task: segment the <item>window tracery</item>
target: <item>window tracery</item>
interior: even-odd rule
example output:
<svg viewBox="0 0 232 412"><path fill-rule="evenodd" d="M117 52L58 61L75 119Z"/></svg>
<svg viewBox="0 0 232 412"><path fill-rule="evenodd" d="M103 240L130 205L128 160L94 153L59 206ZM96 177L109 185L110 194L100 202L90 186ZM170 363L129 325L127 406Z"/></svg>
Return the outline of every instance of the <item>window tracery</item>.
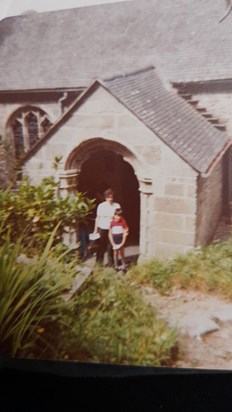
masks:
<svg viewBox="0 0 232 412"><path fill-rule="evenodd" d="M47 114L41 109L37 108L30 108L26 107L28 108L23 108L14 115L10 123L13 134L15 153L16 158L20 158L34 146L41 138L52 125L52 123L49 119Z"/></svg>

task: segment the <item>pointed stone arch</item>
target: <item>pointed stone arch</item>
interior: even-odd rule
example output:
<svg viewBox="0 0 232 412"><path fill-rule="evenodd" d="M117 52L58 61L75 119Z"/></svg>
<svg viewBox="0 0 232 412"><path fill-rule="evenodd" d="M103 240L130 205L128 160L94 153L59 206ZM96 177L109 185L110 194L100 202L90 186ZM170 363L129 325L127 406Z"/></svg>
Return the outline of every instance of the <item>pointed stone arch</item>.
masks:
<svg viewBox="0 0 232 412"><path fill-rule="evenodd" d="M137 174L142 174L142 166L138 154L135 154L133 150L128 148L121 143L103 138L91 138L83 142L72 151L68 157L65 163L65 170L80 169L83 163L94 153L99 150L103 148L121 156L132 166Z"/></svg>

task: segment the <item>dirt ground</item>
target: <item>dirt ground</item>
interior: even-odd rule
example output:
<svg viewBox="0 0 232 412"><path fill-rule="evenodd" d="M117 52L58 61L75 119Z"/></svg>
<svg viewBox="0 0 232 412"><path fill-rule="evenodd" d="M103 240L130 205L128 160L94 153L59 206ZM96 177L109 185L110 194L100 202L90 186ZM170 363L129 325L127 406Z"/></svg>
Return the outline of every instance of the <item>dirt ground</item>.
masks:
<svg viewBox="0 0 232 412"><path fill-rule="evenodd" d="M182 349L179 355L179 359L176 363L175 367L180 368L189 368L225 370L232 370L232 303L219 296L205 294L197 291L174 290L167 296L162 296L155 290L151 288L144 288L144 299L148 304L157 309L160 318L167 320L170 325L176 327L178 331L180 345Z"/></svg>

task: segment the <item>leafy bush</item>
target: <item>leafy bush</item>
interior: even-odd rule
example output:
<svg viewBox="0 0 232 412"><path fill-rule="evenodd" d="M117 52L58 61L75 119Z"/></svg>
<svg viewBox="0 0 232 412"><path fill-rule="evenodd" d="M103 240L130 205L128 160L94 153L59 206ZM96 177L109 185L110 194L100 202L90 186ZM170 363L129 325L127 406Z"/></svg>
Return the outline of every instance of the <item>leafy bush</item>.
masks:
<svg viewBox="0 0 232 412"><path fill-rule="evenodd" d="M59 183L55 182L54 177L44 178L40 186L35 186L30 184L27 178L23 180L17 191L4 190L0 192L0 241L2 245L10 232L11 240L15 244L20 236L22 239L22 246L32 251L35 248L40 251L45 247L47 240L60 221L60 225L53 243L61 242L65 228L70 227L77 229L78 223L85 221L94 207L94 202L86 197L80 192L64 197L59 196Z"/></svg>

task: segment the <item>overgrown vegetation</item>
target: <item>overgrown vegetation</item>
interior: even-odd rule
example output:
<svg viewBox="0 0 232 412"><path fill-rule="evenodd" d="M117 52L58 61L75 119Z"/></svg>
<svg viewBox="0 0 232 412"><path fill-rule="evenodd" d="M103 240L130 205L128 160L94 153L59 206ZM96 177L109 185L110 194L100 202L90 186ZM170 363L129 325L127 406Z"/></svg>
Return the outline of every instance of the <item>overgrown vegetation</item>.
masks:
<svg viewBox="0 0 232 412"><path fill-rule="evenodd" d="M167 326L166 322L157 319L153 309L145 305L141 295L139 284L126 277L122 278L116 276L112 268L102 271L96 270L93 277L86 282L85 287L76 301L74 316L76 320L74 327L76 345L72 345L72 357L82 360L110 363L149 365L171 365L175 357L178 345L176 332Z"/></svg>
<svg viewBox="0 0 232 412"><path fill-rule="evenodd" d="M79 223L86 220L94 207L94 201L89 199L79 192L73 194L62 198L59 193L59 183L55 181L53 177L43 179L40 185L36 186L31 184L27 178L24 178L17 191L12 191L9 188L0 192L0 244L3 244L9 233L11 242L16 243L19 238L22 238L21 246L29 253L42 251L46 244L49 237L58 223L60 224L54 239L54 244L61 243L63 234L66 228L70 228L77 229Z"/></svg>
<svg viewBox="0 0 232 412"><path fill-rule="evenodd" d="M53 239L51 237L45 249L40 256L34 258L26 264L17 260L20 245L12 246L8 239L0 249L0 353L11 356L46 359L68 359L93 362L104 362L128 364L172 365L177 347L177 337L175 331L167 327L166 323L157 319L152 309L145 305L139 292L139 284L125 278L118 278L112 269L103 271L96 270L86 283L80 293L67 302L63 299L62 294L71 287L72 281L76 273L75 264L71 263L67 265L62 257L58 257L52 253L51 246Z"/></svg>
<svg viewBox="0 0 232 412"><path fill-rule="evenodd" d="M232 239L222 243L216 242L209 246L205 247L199 247L192 251L186 254L180 255L173 259L165 260L159 260L155 259L146 264L135 267L130 271L130 278L139 280L141 284L152 284L152 286L162 293L168 293L173 286L184 288L195 289L207 292L218 292L232 299Z"/></svg>

